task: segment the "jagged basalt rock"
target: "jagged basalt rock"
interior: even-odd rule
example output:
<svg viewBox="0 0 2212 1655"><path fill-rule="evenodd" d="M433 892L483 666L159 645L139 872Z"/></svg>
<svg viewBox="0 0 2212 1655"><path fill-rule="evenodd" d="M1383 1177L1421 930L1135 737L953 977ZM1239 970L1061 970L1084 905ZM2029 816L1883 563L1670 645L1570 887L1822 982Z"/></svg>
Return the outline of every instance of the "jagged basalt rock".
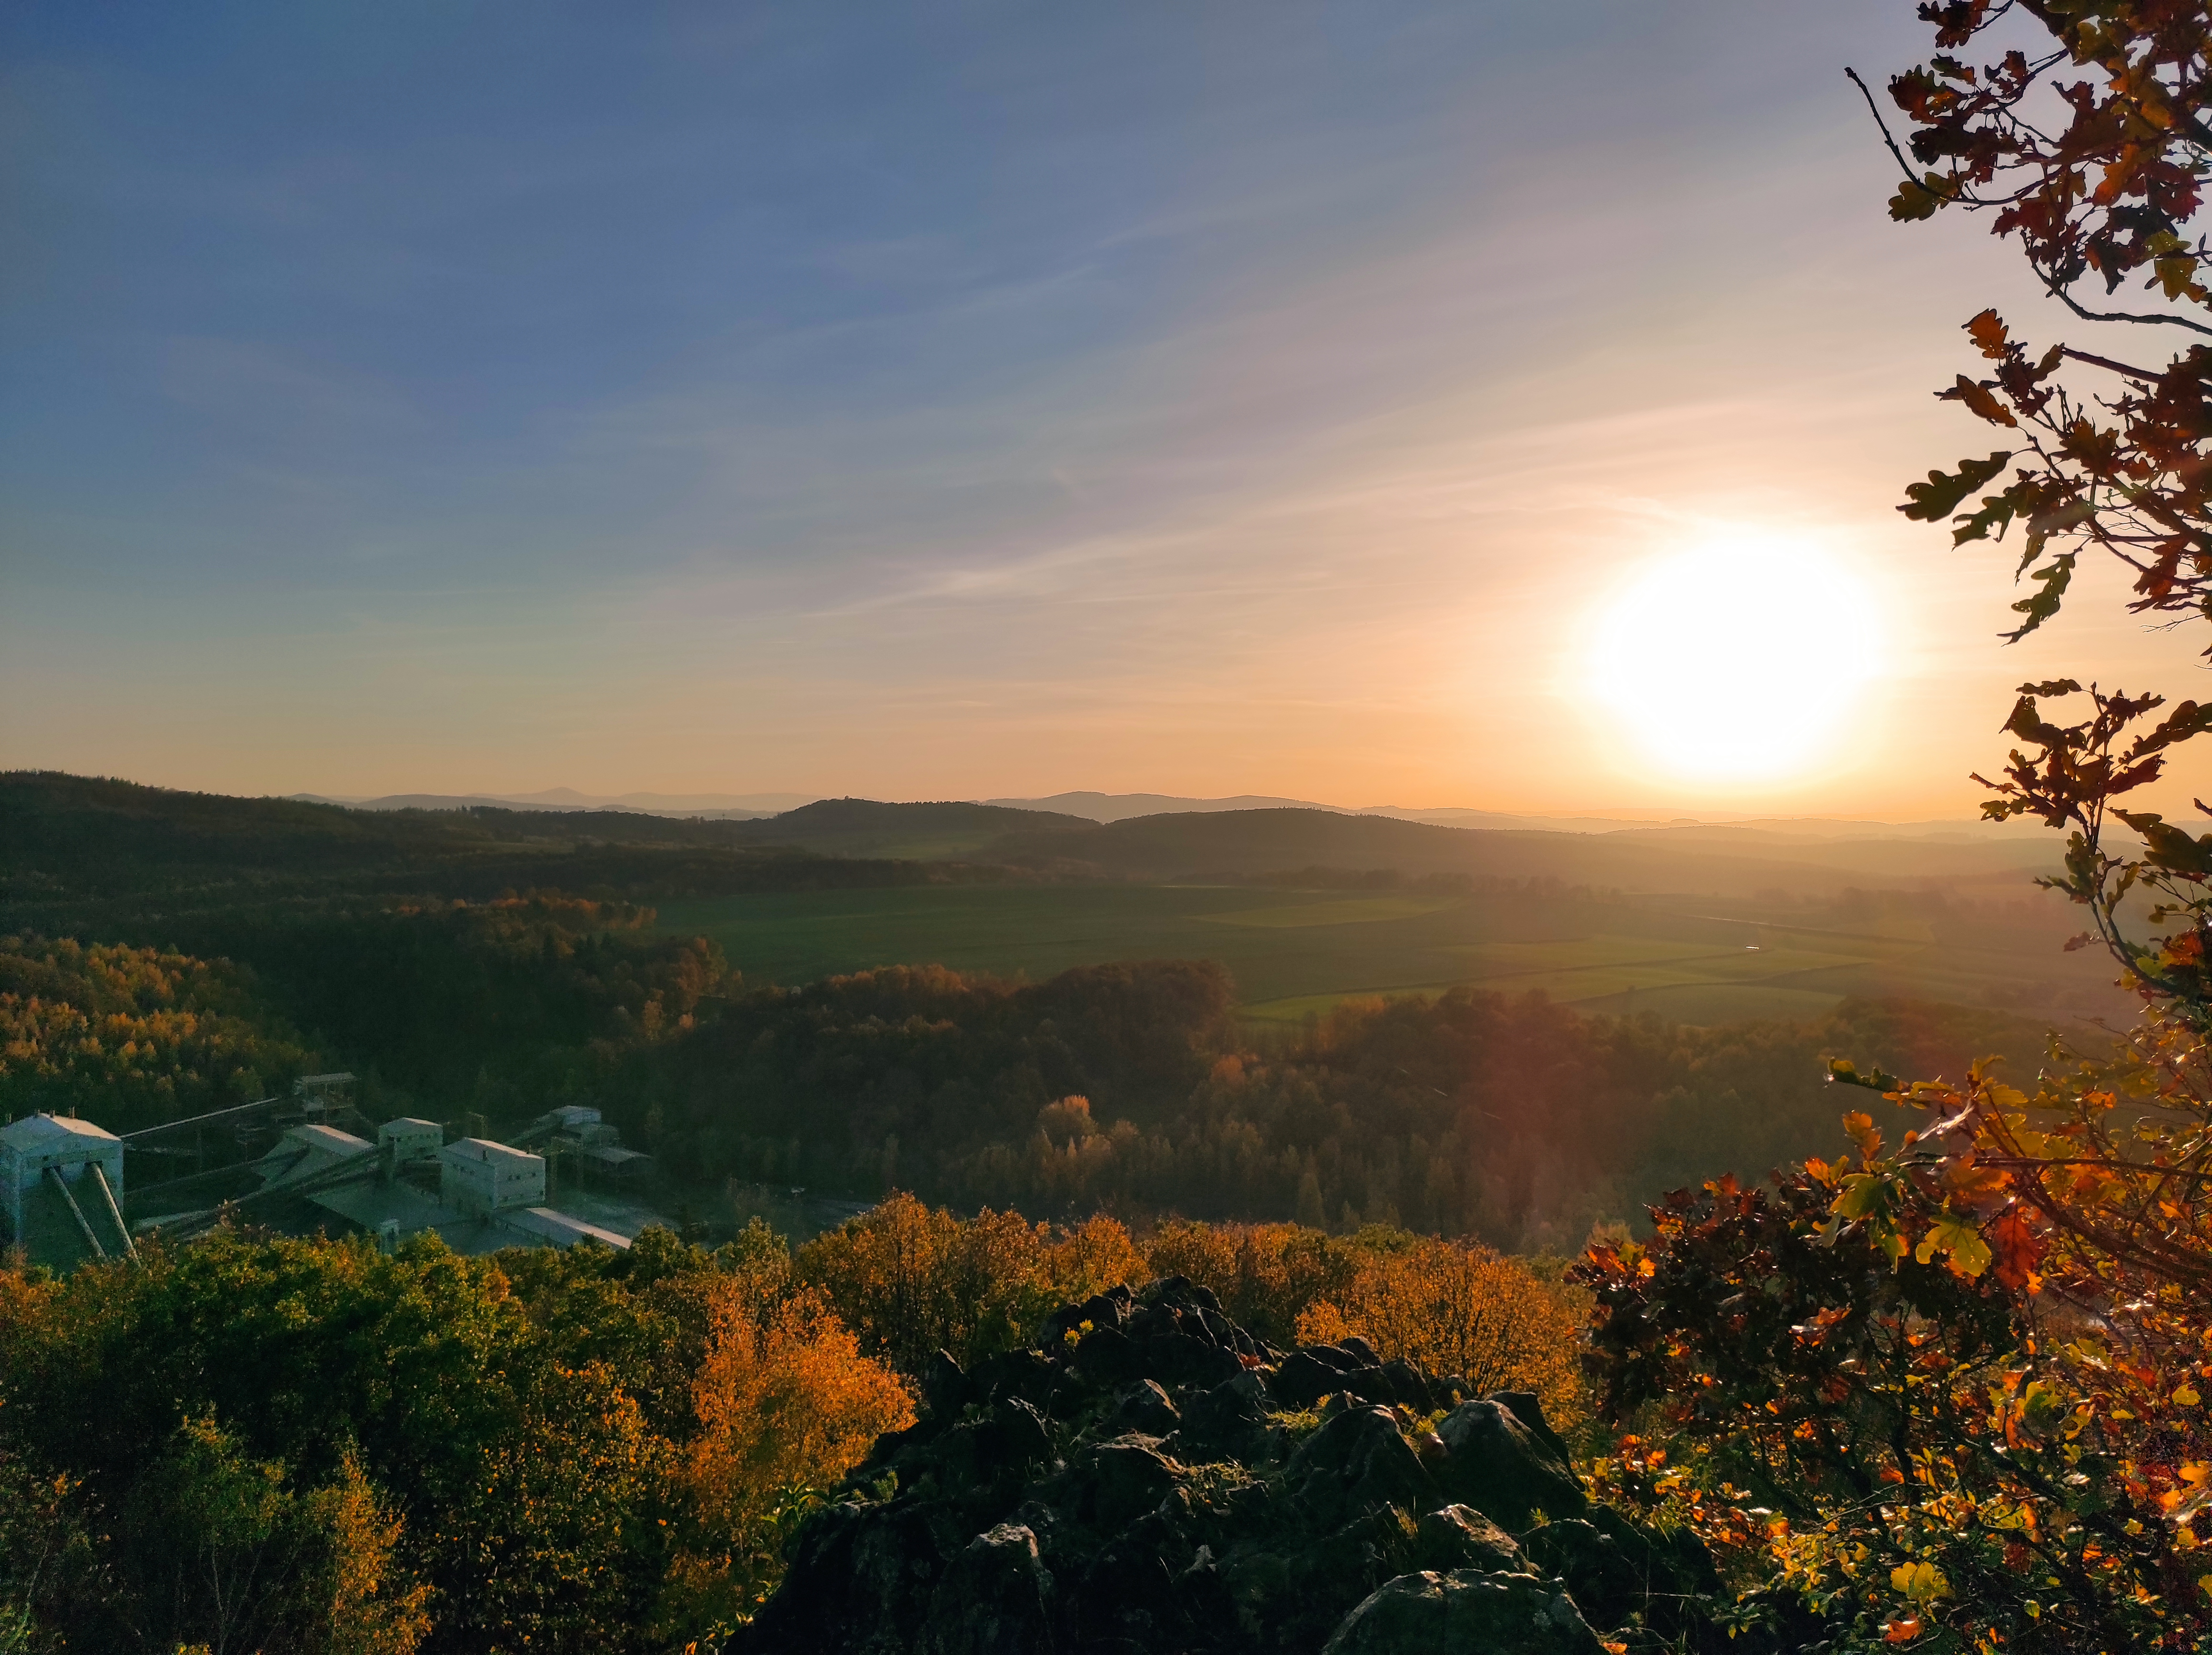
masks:
<svg viewBox="0 0 2212 1655"><path fill-rule="evenodd" d="M1419 1513L1443 1503L1435 1482L1401 1432L1400 1420L1389 1409L1359 1407L1338 1413L1304 1441L1291 1456L1284 1477L1287 1492L1319 1521L1334 1525L1383 1506Z"/></svg>
<svg viewBox="0 0 2212 1655"><path fill-rule="evenodd" d="M1041 1563L1034 1532L1024 1525L1001 1524L976 1537L951 1559L933 1591L928 1616L914 1645L927 1655L1000 1655L1000 1652L1048 1652L1053 1648L1048 1606L1054 1582Z"/></svg>
<svg viewBox="0 0 2212 1655"><path fill-rule="evenodd" d="M1439 1479L1450 1496L1480 1511L1509 1530L1522 1529L1538 1511L1552 1518L1580 1516L1589 1503L1567 1458L1528 1426L1504 1400L1495 1397L1463 1402L1437 1427L1447 1452L1440 1458Z"/></svg>
<svg viewBox="0 0 2212 1655"><path fill-rule="evenodd" d="M914 1428L888 1436L796 1540L784 1585L731 1647L750 1655L1109 1655L1475 1650L1502 1655L1592 1655L1596 1625L1618 1643L1702 1635L1696 1597L1712 1587L1711 1565L1692 1543L1665 1541L1587 1500L1561 1442L1531 1396L1466 1397L1466 1384L1383 1361L1358 1339L1282 1353L1236 1326L1206 1291L1178 1279L1098 1295L1049 1318L1042 1348L993 1358L964 1373L942 1355L924 1375L927 1414Z"/></svg>
<svg viewBox="0 0 2212 1655"><path fill-rule="evenodd" d="M1560 1582L1527 1575L1486 1573L1462 1569L1447 1573L1425 1572L1395 1578L1365 1599L1348 1616L1326 1645L1323 1655L1603 1655L1603 1646Z"/></svg>
<svg viewBox="0 0 2212 1655"><path fill-rule="evenodd" d="M1417 1525L1416 1542L1423 1567L1443 1572L1469 1567L1483 1573L1525 1573L1530 1566L1517 1541L1480 1513L1464 1506L1451 1505L1423 1514Z"/></svg>

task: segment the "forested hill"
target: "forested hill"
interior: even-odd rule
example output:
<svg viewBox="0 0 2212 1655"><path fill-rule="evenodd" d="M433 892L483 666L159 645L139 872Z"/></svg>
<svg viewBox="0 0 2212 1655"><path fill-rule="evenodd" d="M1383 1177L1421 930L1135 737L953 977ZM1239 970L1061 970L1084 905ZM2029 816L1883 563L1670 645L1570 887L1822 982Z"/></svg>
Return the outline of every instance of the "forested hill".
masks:
<svg viewBox="0 0 2212 1655"><path fill-rule="evenodd" d="M146 931L181 916L361 896L484 899L510 889L552 888L627 900L837 886L915 883L946 875L908 860L826 857L745 835L749 823L672 819L628 812L542 811L481 808L454 811L365 810L289 799L230 797L50 773L0 774L0 928L168 941Z"/></svg>
<svg viewBox="0 0 2212 1655"><path fill-rule="evenodd" d="M2056 866L2060 847L2030 840L1990 842L1883 839L1815 840L1747 830L1650 830L1596 834L1453 828L1304 808L1142 816L1072 831L1010 834L980 849L977 858L1121 877L1176 879L1221 875L1248 876L1299 868L1391 869L1410 875L1461 873L1479 877L1557 880L1567 883L1647 891L1694 891L1743 894L1767 886L1823 895L1871 882L1936 880L2024 883L2024 870Z"/></svg>
<svg viewBox="0 0 2212 1655"><path fill-rule="evenodd" d="M961 802L888 803L849 797L822 800L769 818L733 825L737 840L755 844L787 846L826 855L936 860L971 858L1001 840L1017 836L1024 842L1046 843L1059 835L1095 828L1096 823L1089 818L1053 812Z"/></svg>
<svg viewBox="0 0 2212 1655"><path fill-rule="evenodd" d="M2039 840L1826 840L1747 830L1661 829L1591 834L1453 828L1302 808L1159 815L1100 825L1074 815L972 803L824 800L762 821L677 819L627 811L534 810L479 806L450 811L364 810L297 799L228 797L43 772L0 774L0 926L162 942L135 921L347 896L483 900L509 891L555 888L604 900L648 902L761 891L1001 880L1268 880L1328 870L1557 882L1566 886L1746 897L1768 889L1829 900L1850 886L1974 883L2017 893L2056 852Z"/></svg>

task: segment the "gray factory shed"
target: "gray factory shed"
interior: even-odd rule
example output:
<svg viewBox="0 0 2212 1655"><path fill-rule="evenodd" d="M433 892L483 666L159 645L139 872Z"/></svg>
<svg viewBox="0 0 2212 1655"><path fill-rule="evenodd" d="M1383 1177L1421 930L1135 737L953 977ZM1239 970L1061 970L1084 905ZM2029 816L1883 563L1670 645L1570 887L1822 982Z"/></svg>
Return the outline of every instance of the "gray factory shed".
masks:
<svg viewBox="0 0 2212 1655"><path fill-rule="evenodd" d="M86 1258L127 1253L132 1247L122 1217L125 1147L121 1140L88 1120L39 1113L0 1126L0 1240L22 1245L33 1262L67 1267Z"/></svg>

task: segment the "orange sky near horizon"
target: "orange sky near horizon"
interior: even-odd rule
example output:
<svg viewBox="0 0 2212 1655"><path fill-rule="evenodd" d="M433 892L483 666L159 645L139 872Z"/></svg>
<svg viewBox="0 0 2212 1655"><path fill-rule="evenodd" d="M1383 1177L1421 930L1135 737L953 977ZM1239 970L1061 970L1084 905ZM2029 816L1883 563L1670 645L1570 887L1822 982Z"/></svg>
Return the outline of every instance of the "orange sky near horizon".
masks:
<svg viewBox="0 0 2212 1655"><path fill-rule="evenodd" d="M290 182L263 132L189 159L222 272L173 274L161 316L118 294L114 250L161 178L156 111L92 138L116 97L168 71L111 62L112 44L50 40L16 76L90 231L40 221L53 258L16 301L14 349L57 387L82 363L119 361L109 401L27 421L0 513L0 761L233 793L788 792L910 799L1135 791L1563 814L1968 818L2003 753L2013 685L2057 675L2194 695L2205 635L2142 627L2114 571L2085 568L2058 621L2007 649L2012 555L1899 516L1905 482L1996 446L1978 421L1929 394L1973 361L1959 325L1990 302L2040 341L2058 318L1979 222L1888 223L1888 165L1840 68L1896 69L1922 47L1909 9L1687 4L1665 27L1632 5L1575 0L1584 33L1407 10L1404 32L1307 45L1190 21L1184 68L1158 58L1144 22L1086 21L1100 39L945 37L945 80L908 92L906 195L944 188L933 218L862 201L897 146L848 175L852 223L744 232L659 264L620 262L631 203L667 178L669 233L768 222L777 185L680 173L685 97L723 119L713 51L687 34L607 106L610 155L519 185L472 161L496 139L449 89L435 177L399 130L294 108L290 167L338 206L260 202ZM529 382L532 336L497 361L448 367L507 324L496 296L471 320L455 286L524 253L465 240L525 191L544 221L590 226L605 266L556 266L541 298L568 356ZM518 130L570 121L556 63L518 70ZM1031 94L1079 57L1120 81L1095 110ZM2179 815L2212 785L2212 761L2188 756L2145 803ZM860 108L862 70L841 36L799 53ZM1681 562L1727 573L1709 599L1642 583ZM1556 142L1525 138L1548 97L1568 101ZM378 168L416 208L382 221Z"/></svg>

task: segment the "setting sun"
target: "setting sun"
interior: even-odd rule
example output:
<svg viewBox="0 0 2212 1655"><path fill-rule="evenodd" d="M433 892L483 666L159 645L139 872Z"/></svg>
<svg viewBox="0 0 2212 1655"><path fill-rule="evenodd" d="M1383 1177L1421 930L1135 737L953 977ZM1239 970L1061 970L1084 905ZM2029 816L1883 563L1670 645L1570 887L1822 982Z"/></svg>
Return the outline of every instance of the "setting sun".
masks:
<svg viewBox="0 0 2212 1655"><path fill-rule="evenodd" d="M1862 698L1878 664L1880 627L1877 609L1865 585L1826 555L1796 544L1744 542L1708 545L1644 565L1607 597L1589 640L1589 682L1616 731L1643 761L1673 774L1712 780L1760 780L1789 775L1812 762Z"/></svg>

